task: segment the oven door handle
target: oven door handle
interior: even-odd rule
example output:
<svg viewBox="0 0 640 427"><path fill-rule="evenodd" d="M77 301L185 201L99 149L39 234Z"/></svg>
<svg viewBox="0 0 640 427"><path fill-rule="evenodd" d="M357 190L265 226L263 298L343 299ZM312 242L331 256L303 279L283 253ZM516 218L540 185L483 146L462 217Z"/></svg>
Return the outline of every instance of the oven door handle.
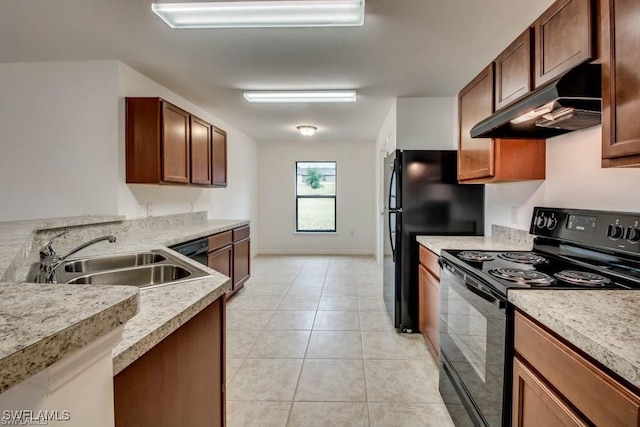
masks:
<svg viewBox="0 0 640 427"><path fill-rule="evenodd" d="M471 283L467 280L465 283L468 290L492 304L496 306L500 309L506 308L506 302L496 298L492 295L487 293L482 290L477 286L475 284Z"/></svg>

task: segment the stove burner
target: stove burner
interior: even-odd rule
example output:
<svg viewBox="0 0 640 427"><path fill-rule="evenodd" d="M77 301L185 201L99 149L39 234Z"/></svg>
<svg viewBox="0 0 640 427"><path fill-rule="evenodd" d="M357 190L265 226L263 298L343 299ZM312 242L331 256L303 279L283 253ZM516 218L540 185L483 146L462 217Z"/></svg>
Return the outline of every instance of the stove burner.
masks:
<svg viewBox="0 0 640 427"><path fill-rule="evenodd" d="M519 263L528 264L533 265L543 263L547 261L544 257L528 252L508 252L506 253L502 253L498 255L502 259Z"/></svg>
<svg viewBox="0 0 640 427"><path fill-rule="evenodd" d="M490 261L494 259L493 255L482 252L476 251L463 251L458 254L458 257L464 260L477 262Z"/></svg>
<svg viewBox="0 0 640 427"><path fill-rule="evenodd" d="M489 270L489 273L498 278L513 282L520 284L539 286L549 286L555 282L554 278L546 274L537 271L511 268L496 268Z"/></svg>
<svg viewBox="0 0 640 427"><path fill-rule="evenodd" d="M566 270L553 274L558 279L572 284L584 286L595 287L600 287L609 284L611 280L603 276L597 274L585 272L570 270Z"/></svg>

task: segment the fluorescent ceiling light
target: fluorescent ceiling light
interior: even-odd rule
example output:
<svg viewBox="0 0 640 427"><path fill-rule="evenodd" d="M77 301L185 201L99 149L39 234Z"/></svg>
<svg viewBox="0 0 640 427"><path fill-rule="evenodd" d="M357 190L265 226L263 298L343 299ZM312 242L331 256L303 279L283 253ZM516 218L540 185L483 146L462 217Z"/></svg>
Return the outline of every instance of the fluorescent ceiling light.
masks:
<svg viewBox="0 0 640 427"><path fill-rule="evenodd" d="M269 1L236 1L177 3L152 3L152 11L173 28L241 28L264 27L317 27L340 26L362 26L364 22L364 14L365 0L273 0Z"/></svg>
<svg viewBox="0 0 640 427"><path fill-rule="evenodd" d="M317 127L310 125L299 125L301 126L297 126L297 129L301 135L306 136L313 136L317 130Z"/></svg>
<svg viewBox="0 0 640 427"><path fill-rule="evenodd" d="M244 97L248 102L263 103L304 103L321 102L331 103L356 102L356 92L353 90L333 90L331 91L250 91L244 92Z"/></svg>

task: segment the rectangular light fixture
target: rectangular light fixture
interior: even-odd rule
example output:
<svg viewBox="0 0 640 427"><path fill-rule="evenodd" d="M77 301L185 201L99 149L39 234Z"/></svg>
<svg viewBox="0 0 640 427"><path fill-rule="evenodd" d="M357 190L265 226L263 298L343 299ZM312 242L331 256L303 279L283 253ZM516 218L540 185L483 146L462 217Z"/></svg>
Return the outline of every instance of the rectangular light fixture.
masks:
<svg viewBox="0 0 640 427"><path fill-rule="evenodd" d="M541 117L546 114L550 113L553 109L554 102L549 103L543 106L533 110L511 120L511 124L518 124L522 123Z"/></svg>
<svg viewBox="0 0 640 427"><path fill-rule="evenodd" d="M250 91L244 92L244 98L248 101L254 103L337 103L356 102L356 94L355 90L330 90L325 91Z"/></svg>
<svg viewBox="0 0 640 427"><path fill-rule="evenodd" d="M365 0L265 0L261 1L231 1L209 2L171 3L152 3L152 11L168 24L172 28L252 28L275 27L318 27L341 26L362 26L364 22L364 14Z"/></svg>

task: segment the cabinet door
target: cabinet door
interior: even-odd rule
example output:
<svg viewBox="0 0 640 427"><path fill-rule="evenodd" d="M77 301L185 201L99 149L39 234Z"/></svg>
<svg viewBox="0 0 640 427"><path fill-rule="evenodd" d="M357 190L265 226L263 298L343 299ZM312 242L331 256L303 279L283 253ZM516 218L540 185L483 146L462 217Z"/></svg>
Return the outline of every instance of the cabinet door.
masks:
<svg viewBox="0 0 640 427"><path fill-rule="evenodd" d="M214 186L225 187L227 186L227 134L222 130L217 128L213 128L213 153L212 157L213 179L212 183Z"/></svg>
<svg viewBox="0 0 640 427"><path fill-rule="evenodd" d="M248 280L250 273L250 239L246 239L233 244L233 273L234 291L236 291L244 286L244 282Z"/></svg>
<svg viewBox="0 0 640 427"><path fill-rule="evenodd" d="M191 183L196 184L211 185L212 181L211 152L211 125L195 116L191 116Z"/></svg>
<svg viewBox="0 0 640 427"><path fill-rule="evenodd" d="M214 270L231 278L233 270L232 271L233 265L233 248L232 244L227 246L219 249L208 254L208 267Z"/></svg>
<svg viewBox="0 0 640 427"><path fill-rule="evenodd" d="M120 427L156 426L160 427L183 426L225 426L225 298L219 298L114 377L114 396L115 426Z"/></svg>
<svg viewBox="0 0 640 427"><path fill-rule="evenodd" d="M162 142L162 181L174 183L190 183L190 137L189 114L185 111L163 100Z"/></svg>
<svg viewBox="0 0 640 427"><path fill-rule="evenodd" d="M515 357L513 364L513 377L512 426L517 427L559 426L587 426L588 424L575 412L539 378Z"/></svg>
<svg viewBox="0 0 640 427"><path fill-rule="evenodd" d="M493 62L459 93L459 115L460 137L459 141L458 174L461 181L480 178L490 177L494 176L494 141L490 139L471 138L470 131L472 127L492 114L494 110L493 67Z"/></svg>
<svg viewBox="0 0 640 427"><path fill-rule="evenodd" d="M640 166L640 96L638 96L640 86L640 44L640 27L637 22L640 11L640 3L636 0L605 0L601 2L602 34L602 76L603 104L602 119L603 141L603 163L604 167L615 166ZM608 160L615 158L620 158L616 161Z"/></svg>
<svg viewBox="0 0 640 427"><path fill-rule="evenodd" d="M592 4L592 0L559 0L550 7L535 23L535 63L534 76L536 88L554 79L575 66L593 58L595 51L594 46Z"/></svg>
<svg viewBox="0 0 640 427"><path fill-rule="evenodd" d="M531 91L531 71L532 55L531 44L532 32L530 28L522 34L506 49L496 58L495 63L496 82L495 87L495 109L498 110L508 105L517 99Z"/></svg>
<svg viewBox="0 0 640 427"><path fill-rule="evenodd" d="M435 359L438 360L439 356L439 302L440 298L439 291L439 282L421 263L419 266L419 327L422 334L429 345L429 347Z"/></svg>

